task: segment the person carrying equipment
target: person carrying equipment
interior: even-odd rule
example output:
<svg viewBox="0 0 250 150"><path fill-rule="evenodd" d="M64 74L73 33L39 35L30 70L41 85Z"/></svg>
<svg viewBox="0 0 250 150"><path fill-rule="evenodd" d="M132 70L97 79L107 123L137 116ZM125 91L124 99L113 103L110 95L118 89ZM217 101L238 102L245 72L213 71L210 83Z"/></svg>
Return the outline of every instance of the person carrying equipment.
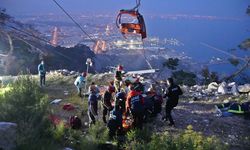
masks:
<svg viewBox="0 0 250 150"><path fill-rule="evenodd" d="M120 92L121 88L122 80L122 73L123 69L122 65L118 65L117 68L116 72L115 73L115 77L114 84L116 92Z"/></svg>
<svg viewBox="0 0 250 150"><path fill-rule="evenodd" d="M84 72L78 76L75 81L74 84L76 86L78 93L79 96L82 97L81 92L82 94L82 89L84 88L86 73Z"/></svg>
<svg viewBox="0 0 250 150"><path fill-rule="evenodd" d="M111 111L113 108L111 103L112 97L112 93L116 92L115 91L115 88L111 85L110 84L107 90L106 90L103 96L103 104L102 102L103 106L103 122L106 123L107 123L106 118L106 116L110 110Z"/></svg>
<svg viewBox="0 0 250 150"><path fill-rule="evenodd" d="M40 84L41 88L43 86L45 86L45 80L46 72L45 67L43 59L40 64L38 66L38 71L40 78Z"/></svg>
<svg viewBox="0 0 250 150"><path fill-rule="evenodd" d="M165 92L164 98L168 97L168 99L167 99L165 108L166 110L166 116L162 119L165 120L169 120L170 122L169 126L174 126L174 122L172 117L171 114L172 109L177 106L178 102L179 96L183 94L183 93L180 87L174 83L173 79L172 78L168 78L167 81L168 86L169 86L167 90Z"/></svg>
<svg viewBox="0 0 250 150"><path fill-rule="evenodd" d="M88 111L89 121L89 125L95 124L98 113L97 114L98 110L98 102L97 98L96 93L91 92L88 98Z"/></svg>
<svg viewBox="0 0 250 150"><path fill-rule="evenodd" d="M130 85L130 92L128 94L126 102L126 114L129 114L131 111L134 120L133 125L133 127L137 128L142 129L143 123L144 107L144 100L140 92L138 92L134 89L133 85Z"/></svg>

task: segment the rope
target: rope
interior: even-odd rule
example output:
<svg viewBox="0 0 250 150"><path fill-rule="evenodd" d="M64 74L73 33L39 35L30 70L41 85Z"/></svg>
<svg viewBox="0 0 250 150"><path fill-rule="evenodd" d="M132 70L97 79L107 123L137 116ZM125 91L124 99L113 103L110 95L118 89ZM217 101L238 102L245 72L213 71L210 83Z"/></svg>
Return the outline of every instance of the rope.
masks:
<svg viewBox="0 0 250 150"><path fill-rule="evenodd" d="M146 53L144 44L144 40L142 38L142 43L143 49L142 50L144 58L146 62L150 69L153 69L152 65L151 65L146 56Z"/></svg>
<svg viewBox="0 0 250 150"><path fill-rule="evenodd" d="M75 20L62 6L55 0L53 0L54 3L68 16L71 20L72 21L74 22L77 27L79 27L79 28L92 42L96 43L98 41L94 39L81 27L81 25L76 21ZM102 49L99 45L97 46L101 49Z"/></svg>
<svg viewBox="0 0 250 150"><path fill-rule="evenodd" d="M136 6L131 10L138 10L140 6L140 0L136 0Z"/></svg>
<svg viewBox="0 0 250 150"><path fill-rule="evenodd" d="M33 37L46 43L52 45L49 43L51 42L40 37L34 35L26 31L24 31L15 27L8 25L4 25L10 28L25 34L29 36ZM72 59L69 57L59 52L55 51L52 52L56 52L55 53L62 56L67 59L71 61Z"/></svg>

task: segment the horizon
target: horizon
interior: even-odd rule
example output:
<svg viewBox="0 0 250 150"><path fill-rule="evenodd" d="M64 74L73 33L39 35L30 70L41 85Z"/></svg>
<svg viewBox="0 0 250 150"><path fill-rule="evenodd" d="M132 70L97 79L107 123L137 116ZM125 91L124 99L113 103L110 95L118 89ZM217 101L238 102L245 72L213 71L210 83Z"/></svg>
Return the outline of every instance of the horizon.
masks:
<svg viewBox="0 0 250 150"><path fill-rule="evenodd" d="M223 0L219 1L211 0L200 1L194 0L185 1L181 0L168 0L164 1L160 0L151 0L145 1L141 1L140 11L144 14L155 14L159 15L164 14L178 14L197 15L208 16L231 17L247 17L246 13L246 9L249 4L246 0L241 0L237 1L233 0ZM72 14L87 13L115 13L121 9L128 9L134 7L136 1L126 0L128 1L120 0L105 0L105 2L98 0L74 0L74 2L67 0L62 1L57 0L68 12ZM31 0L3 0L0 3L2 8L5 8L7 12L14 17L19 15L30 14L36 15L37 14L47 14L51 13L60 14L64 13L56 6L52 0L37 1Z"/></svg>

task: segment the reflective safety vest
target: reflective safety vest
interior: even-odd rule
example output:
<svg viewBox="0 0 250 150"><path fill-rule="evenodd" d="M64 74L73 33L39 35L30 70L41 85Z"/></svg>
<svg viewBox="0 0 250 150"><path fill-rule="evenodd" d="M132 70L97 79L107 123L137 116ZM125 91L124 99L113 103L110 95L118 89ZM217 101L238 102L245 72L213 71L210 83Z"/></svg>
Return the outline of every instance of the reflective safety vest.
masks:
<svg viewBox="0 0 250 150"><path fill-rule="evenodd" d="M228 110L228 112L240 114L244 114L244 110L242 110L242 108L240 104L235 103L233 104L232 104Z"/></svg>

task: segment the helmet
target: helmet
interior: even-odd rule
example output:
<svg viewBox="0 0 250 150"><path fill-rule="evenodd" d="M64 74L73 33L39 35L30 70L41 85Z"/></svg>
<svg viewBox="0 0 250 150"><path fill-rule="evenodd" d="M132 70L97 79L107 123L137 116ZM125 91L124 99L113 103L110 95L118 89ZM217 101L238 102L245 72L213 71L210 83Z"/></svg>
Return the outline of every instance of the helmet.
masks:
<svg viewBox="0 0 250 150"><path fill-rule="evenodd" d="M122 65L118 65L117 69L118 71L122 71L123 70L123 66Z"/></svg>
<svg viewBox="0 0 250 150"><path fill-rule="evenodd" d="M108 89L109 92L111 93L115 92L115 88L113 86L109 86Z"/></svg>
<svg viewBox="0 0 250 150"><path fill-rule="evenodd" d="M86 77L87 75L86 71L85 73L84 71L82 74L83 77Z"/></svg>

